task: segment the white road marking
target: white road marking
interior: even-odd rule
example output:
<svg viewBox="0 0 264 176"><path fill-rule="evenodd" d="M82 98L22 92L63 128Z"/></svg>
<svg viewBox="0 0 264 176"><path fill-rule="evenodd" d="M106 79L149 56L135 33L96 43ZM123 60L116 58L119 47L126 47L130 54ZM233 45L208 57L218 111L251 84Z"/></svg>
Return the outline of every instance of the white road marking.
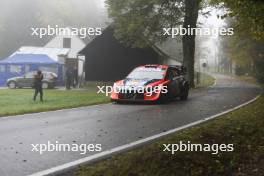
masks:
<svg viewBox="0 0 264 176"><path fill-rule="evenodd" d="M58 166L42 171L35 173L29 176L44 176L57 173L67 169L73 168L79 165L95 161L95 160L99 160L121 152L135 147L143 144L160 138L165 136L176 132L202 123L215 118L221 116L230 112L236 110L249 104L257 100L261 95L259 95L253 99L233 108L229 109L225 111L209 117L191 123L174 129L145 138L131 143L120 146L117 147L112 149L101 152L81 159Z"/></svg>

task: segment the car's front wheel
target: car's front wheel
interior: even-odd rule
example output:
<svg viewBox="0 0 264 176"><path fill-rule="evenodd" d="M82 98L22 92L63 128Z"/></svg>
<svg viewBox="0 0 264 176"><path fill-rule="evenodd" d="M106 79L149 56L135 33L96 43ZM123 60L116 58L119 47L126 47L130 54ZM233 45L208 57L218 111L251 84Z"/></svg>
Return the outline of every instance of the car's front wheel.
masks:
<svg viewBox="0 0 264 176"><path fill-rule="evenodd" d="M16 87L16 82L15 81L11 81L8 83L8 87L11 89L15 89Z"/></svg>

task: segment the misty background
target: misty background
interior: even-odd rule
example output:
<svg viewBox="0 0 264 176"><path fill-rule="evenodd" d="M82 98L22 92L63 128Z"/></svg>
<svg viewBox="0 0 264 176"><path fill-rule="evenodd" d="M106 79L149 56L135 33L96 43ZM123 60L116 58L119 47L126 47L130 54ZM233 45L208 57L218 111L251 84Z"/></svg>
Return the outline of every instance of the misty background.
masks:
<svg viewBox="0 0 264 176"><path fill-rule="evenodd" d="M31 28L43 27L47 27L49 25L53 26L57 25L60 27L91 27L100 27L104 28L107 24L107 14L106 9L104 4L104 0L35 0L1 0L0 11L0 59L3 59L7 57L19 48L24 45L29 46L42 46L46 44L50 38L46 37L41 39L36 36L31 36Z"/></svg>
<svg viewBox="0 0 264 176"><path fill-rule="evenodd" d="M50 26L54 28L56 24L60 27L76 27L80 28L87 27L99 27L104 28L110 24L110 20L108 18L106 6L104 0L33 0L1 0L0 13L0 60L9 56L22 46L44 46L53 36L50 37L46 36L41 39L37 36L31 36L32 31L31 28L37 28ZM210 65L215 65L216 45L214 40L202 37L197 37L197 46L203 46L201 47L197 47L197 52L196 59L206 58L206 62ZM179 61L181 61L183 56L181 40L169 40L160 45L163 51ZM223 26L223 22L216 18L217 13L213 11L212 15L208 18L200 20L200 22L207 25L206 27L216 27ZM205 52L204 48L208 48L210 52L204 53ZM89 40L88 38L84 40L87 44Z"/></svg>

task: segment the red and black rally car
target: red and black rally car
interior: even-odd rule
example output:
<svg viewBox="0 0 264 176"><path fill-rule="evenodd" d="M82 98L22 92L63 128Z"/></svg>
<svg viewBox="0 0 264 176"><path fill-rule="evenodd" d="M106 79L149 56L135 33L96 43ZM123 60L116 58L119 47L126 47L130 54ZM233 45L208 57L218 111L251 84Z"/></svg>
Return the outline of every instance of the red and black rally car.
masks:
<svg viewBox="0 0 264 176"><path fill-rule="evenodd" d="M182 66L155 65L143 65L145 66L140 66L136 68L123 80L118 81L114 83L113 89L111 93L111 100L115 102L128 101L162 101L170 99L176 97L180 97L181 100L187 100L189 91L189 86L188 82L184 77L186 73L186 68Z"/></svg>

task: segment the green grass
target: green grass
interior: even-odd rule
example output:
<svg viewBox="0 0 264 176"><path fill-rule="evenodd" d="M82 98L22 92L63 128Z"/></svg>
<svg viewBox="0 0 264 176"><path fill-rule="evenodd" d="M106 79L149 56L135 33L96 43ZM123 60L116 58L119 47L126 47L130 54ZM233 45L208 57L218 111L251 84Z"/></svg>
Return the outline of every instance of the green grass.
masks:
<svg viewBox="0 0 264 176"><path fill-rule="evenodd" d="M38 101L34 102L33 97L34 90L30 89L18 89L12 90L8 89L0 90L0 116L14 115L21 114L39 112L69 108L84 106L110 102L109 101L109 97L104 96L106 95L98 94L93 91L88 91L72 90L68 91L60 90L44 90L44 103Z"/></svg>
<svg viewBox="0 0 264 176"><path fill-rule="evenodd" d="M7 89L0 89L0 117L5 116L16 115L30 113L41 112L55 110L71 108L85 106L110 102L110 99L104 95L95 93L98 91L97 86L109 86L114 84L111 82L89 82L84 85L82 90L73 90L69 91L57 90L44 90L44 102L35 101L37 102L32 101L33 97L34 90L30 89L13 89L15 90ZM207 80L211 80L204 82L199 87L206 87L213 84L213 77L207 75L202 76Z"/></svg>
<svg viewBox="0 0 264 176"><path fill-rule="evenodd" d="M245 82L253 84L257 84L257 82L256 78L255 78L251 76L235 76L233 75L234 78L242 81Z"/></svg>
<svg viewBox="0 0 264 176"><path fill-rule="evenodd" d="M200 73L200 82L197 86L196 84L196 88L203 88L211 86L215 83L215 78L210 75L206 73Z"/></svg>
<svg viewBox="0 0 264 176"><path fill-rule="evenodd" d="M71 172L70 175L81 176L167 176L210 176L220 176L229 175L246 176L251 175L257 176L264 175L264 96L251 104L218 118L194 127L182 131L169 136L140 148L121 154L114 156L111 158L93 165L87 165L79 168ZM179 141L191 141L191 143L228 144L234 144L234 151L221 153L217 155L213 155L208 152L177 152L174 156L167 152L162 152L163 149L162 144L179 143Z"/></svg>

